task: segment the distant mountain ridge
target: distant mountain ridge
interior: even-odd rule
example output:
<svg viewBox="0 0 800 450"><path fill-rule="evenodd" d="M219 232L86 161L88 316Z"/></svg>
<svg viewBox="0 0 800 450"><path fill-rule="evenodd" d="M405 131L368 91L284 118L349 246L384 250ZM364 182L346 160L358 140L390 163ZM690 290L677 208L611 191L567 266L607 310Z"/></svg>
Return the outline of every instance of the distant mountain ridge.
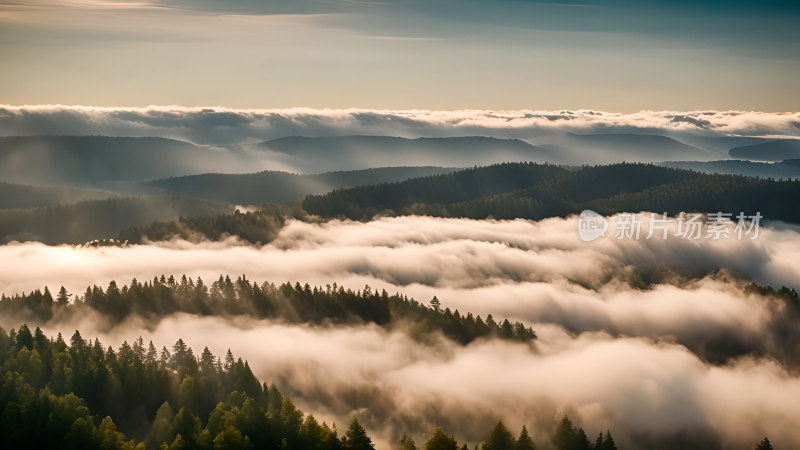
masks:
<svg viewBox="0 0 800 450"><path fill-rule="evenodd" d="M691 161L673 161L661 163L662 166L696 171L711 174L719 174L742 175L755 177L784 179L795 178L800 178L800 159L794 159L775 163L767 162L757 162L746 160L724 160L703 162Z"/></svg>
<svg viewBox="0 0 800 450"><path fill-rule="evenodd" d="M437 138L416 138L412 139L400 137L350 135L352 136L310 137L294 136L275 139L259 143L260 148L287 155L286 162L305 172L350 170L392 166L422 166L463 167L513 161L542 161L546 159L543 152L535 146L521 140L477 136Z"/></svg>
<svg viewBox="0 0 800 450"><path fill-rule="evenodd" d="M800 222L800 211L795 207L800 194L800 181L779 181L731 175L705 174L648 164L621 164L583 167L571 170L551 165L509 163L494 166L471 169L451 174L420 178L400 183L340 190L319 196L309 196L300 204L307 212L324 217L345 217L358 220L369 219L377 214L390 215L414 214L447 217L512 219L521 218L537 220L549 217L577 214L584 209L591 209L602 214L623 212L655 211L676 214L682 211L746 213L752 214L758 211L767 219Z"/></svg>
<svg viewBox="0 0 800 450"><path fill-rule="evenodd" d="M337 189L376 184L401 181L412 178L451 172L456 169L436 167L385 167L380 168L349 171L331 172L319 174L298 174L276 171L267 171L249 174L205 174L163 179L146 183L150 186L193 197L234 204L258 205L268 203L279 203L299 201L308 195L322 194Z"/></svg>
<svg viewBox="0 0 800 450"><path fill-rule="evenodd" d="M662 135L625 133L605 134L591 134L587 135L568 133L567 134L547 136L534 140L537 145L545 149L550 155L547 161L555 163L580 165L587 164L608 164L622 162L638 162L649 163L680 160L704 161L718 159L719 154L693 146Z"/></svg>
<svg viewBox="0 0 800 450"><path fill-rule="evenodd" d="M800 158L800 139L780 139L758 144L736 147L729 150L729 157L737 159L743 159L757 161L783 161L789 159L796 159Z"/></svg>
<svg viewBox="0 0 800 450"><path fill-rule="evenodd" d="M0 181L28 184L94 186L113 181L144 181L176 175L184 175L231 169L245 169L247 165L228 152L196 146L187 142L158 137L59 136L17 136L13 137L0 137Z"/></svg>

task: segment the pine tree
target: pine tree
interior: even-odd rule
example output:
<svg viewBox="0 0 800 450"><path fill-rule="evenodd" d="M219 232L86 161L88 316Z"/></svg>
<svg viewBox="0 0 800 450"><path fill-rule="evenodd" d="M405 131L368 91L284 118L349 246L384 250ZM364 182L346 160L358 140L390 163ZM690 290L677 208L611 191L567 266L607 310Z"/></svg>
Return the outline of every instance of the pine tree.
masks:
<svg viewBox="0 0 800 450"><path fill-rule="evenodd" d="M516 443L512 435L502 421L498 421L485 444L484 448L487 450L514 450Z"/></svg>
<svg viewBox="0 0 800 450"><path fill-rule="evenodd" d="M536 447L532 439L529 434L525 425L523 425L522 429L516 442L515 446L515 450L534 450Z"/></svg>
<svg viewBox="0 0 800 450"><path fill-rule="evenodd" d="M371 440L364 429L359 422L357 418L354 418L351 423L342 441L344 448L348 450L374 450L375 448Z"/></svg>
<svg viewBox="0 0 800 450"><path fill-rule="evenodd" d="M602 445L601 449L604 450L617 450L616 444L615 443L611 435L609 430L607 430L605 434L602 438Z"/></svg>
<svg viewBox="0 0 800 450"><path fill-rule="evenodd" d="M444 432L441 427L438 427L433 434L425 444L424 449L427 450L457 450L458 448L456 440Z"/></svg>
<svg viewBox="0 0 800 450"><path fill-rule="evenodd" d="M401 436L400 442L401 450L417 450L416 444L415 444L414 440L405 433Z"/></svg>
<svg viewBox="0 0 800 450"><path fill-rule="evenodd" d="M64 306L68 305L70 295L64 287L62 285L58 293L56 302L58 306Z"/></svg>
<svg viewBox="0 0 800 450"><path fill-rule="evenodd" d="M773 450L771 443L767 437L765 437L761 442L754 447L754 450Z"/></svg>

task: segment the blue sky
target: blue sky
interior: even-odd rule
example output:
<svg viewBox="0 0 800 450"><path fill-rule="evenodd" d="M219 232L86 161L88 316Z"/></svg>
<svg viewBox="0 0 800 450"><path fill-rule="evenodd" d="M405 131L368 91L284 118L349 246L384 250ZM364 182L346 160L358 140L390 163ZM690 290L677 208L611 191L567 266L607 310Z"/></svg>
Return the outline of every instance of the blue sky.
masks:
<svg viewBox="0 0 800 450"><path fill-rule="evenodd" d="M592 108L611 111L725 109L776 111L796 111L800 100L800 7L798 2L594 1L572 2L513 0L224 0L28 0L0 2L0 104L77 104L111 106L177 105L219 105L238 108L313 108L526 109Z"/></svg>

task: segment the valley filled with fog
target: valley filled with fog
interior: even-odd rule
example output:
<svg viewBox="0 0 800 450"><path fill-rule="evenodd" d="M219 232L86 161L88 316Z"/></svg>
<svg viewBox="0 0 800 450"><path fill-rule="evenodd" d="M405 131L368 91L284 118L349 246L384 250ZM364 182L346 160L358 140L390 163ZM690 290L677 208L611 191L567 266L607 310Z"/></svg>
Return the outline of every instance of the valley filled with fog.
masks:
<svg viewBox="0 0 800 450"><path fill-rule="evenodd" d="M0 122L0 338L6 415L25 417L30 426L3 419L9 446L28 442L41 411L53 411L51 442L114 442L109 447L270 448L362 449L429 448L437 441L487 449L533 442L542 449L749 449L766 437L779 449L800 446L797 398L800 393L800 269L795 262L800 258L800 152L796 113L718 112L646 112L625 115L582 110L553 112L196 109L179 107L109 108L3 106ZM585 214L608 222L602 233L586 239L580 224ZM642 220L640 234L617 232L633 216ZM690 215L702 225L695 238L681 231ZM713 218L722 214L723 236L711 234ZM64 135L59 123L71 123L71 135Z"/></svg>
<svg viewBox="0 0 800 450"><path fill-rule="evenodd" d="M48 287L54 292L62 285L77 296L94 283L104 289L111 279L125 285L133 278L144 281L166 274L213 281L221 274L242 275L258 283L298 282L323 289L334 282L344 289L398 292L427 304L435 295L448 310L522 322L532 327L539 338L530 345L488 338L461 345L439 334L419 342L406 333L402 324L389 330L367 323L309 325L240 315L217 316L177 313L155 318L132 316L115 323L98 314L56 317L40 322L28 321L51 334L75 331L113 346L140 337L167 346L181 337L192 347L208 346L217 355L230 348L248 360L258 379L273 381L305 411L342 424L355 412L382 445L388 446L405 432L420 441L435 422L467 442L479 442L498 417L514 429L526 423L535 441L546 442L559 415L566 413L591 434L611 428L618 444L635 448L660 442L741 449L764 434L785 447L800 445L792 431L798 410L792 398L800 393L800 345L795 306L746 288L751 281L768 286L791 286L799 274L795 262L800 254L800 229L783 224L762 228L757 240L618 240L612 236L586 244L577 235L577 218L508 221L447 219L410 216L361 222L333 220L321 224L290 220L271 243L257 248L233 237L223 241L194 243L179 240L124 247L48 246L36 243L15 243L0 247L0 258L15 262L0 274L0 291L8 295ZM2 327L13 327L18 319L4 314Z"/></svg>

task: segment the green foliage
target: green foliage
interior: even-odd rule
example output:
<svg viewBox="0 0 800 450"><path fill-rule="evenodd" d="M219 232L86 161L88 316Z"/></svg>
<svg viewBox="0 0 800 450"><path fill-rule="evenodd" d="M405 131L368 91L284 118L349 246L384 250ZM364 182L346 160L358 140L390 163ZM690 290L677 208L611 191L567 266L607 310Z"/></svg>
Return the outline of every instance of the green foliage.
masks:
<svg viewBox="0 0 800 450"><path fill-rule="evenodd" d="M400 440L400 449L403 450L417 450L416 444L412 438L410 437L405 433L404 433Z"/></svg>
<svg viewBox="0 0 800 450"><path fill-rule="evenodd" d="M229 351L224 365L206 347L199 357L180 339L168 350L164 347L159 355L152 343L146 346L140 337L132 344L125 342L117 349L105 348L98 340L86 341L77 330L67 345L61 338L47 339L38 327L33 334L25 324L8 334L0 327L0 448L126 449L255 449L375 450L372 440L357 419L353 419L345 435L340 438L335 429L300 411L272 385L259 384L246 362L235 358ZM481 448L488 450L508 449L529 450L535 447L524 426L517 441L499 421ZM565 416L555 433L554 443L559 450L588 449L585 433ZM457 441L439 427L423 446L427 450L457 450ZM603 450L616 448L608 432L597 440ZM403 450L417 450L413 440L404 435L400 443ZM175 413L172 405L182 405Z"/></svg>
<svg viewBox="0 0 800 450"><path fill-rule="evenodd" d="M498 421L484 445L484 450L515 450L516 442L509 430L505 426L502 421Z"/></svg>
<svg viewBox="0 0 800 450"><path fill-rule="evenodd" d="M458 450L457 442L455 439L444 432L439 426L425 444L424 449L427 450Z"/></svg>
<svg viewBox="0 0 800 450"><path fill-rule="evenodd" d="M541 165L529 163L507 163L459 171L451 173L418 178L396 183L391 183L341 190L335 190L325 195L306 197L301 204L304 209L310 213L326 217L335 216L342 216L354 219L363 219L371 217L378 213L406 214L413 211L415 205L444 205L473 200L522 189L534 183L566 174L568 170L551 165Z"/></svg>
<svg viewBox="0 0 800 450"><path fill-rule="evenodd" d="M402 327L415 337L422 339L438 331L453 340L465 344L484 336L530 343L536 336L532 329L519 322L512 323L505 320L498 325L490 314L484 321L481 317L441 308L439 300L430 307L399 294L390 295L385 291L374 291L368 286L357 292L334 285L323 288L286 284L280 285L251 283L244 275L234 280L221 276L208 287L200 278L195 281L184 276L179 280L162 276L145 283L133 279L129 286L119 287L113 280L106 289L96 286L87 289L82 296L68 305L54 303L48 292L37 291L12 297L0 296L0 313L12 317L46 320L57 313L63 316L86 314L88 310L101 314L113 322L122 321L134 315L146 318L157 318L179 312L201 315L235 316L240 315L278 319L288 323L333 324L374 323L388 329ZM187 363L196 372L194 356L183 347L173 348L172 357ZM187 398L195 398L193 391L203 391L205 387L187 379L181 389L186 391ZM32 336L21 329L22 335L17 337L20 344L32 348ZM212 364L211 357L207 354L199 361L208 371Z"/></svg>
<svg viewBox="0 0 800 450"><path fill-rule="evenodd" d="M38 328L33 334L25 324L8 334L0 328L0 448L44 448L111 449L154 448L228 449L277 448L283 442L288 449L338 449L340 438L325 424L320 425L310 416L304 421L304 414L280 394L274 386L262 386L252 373L247 362L237 359L224 367L220 364L204 365L202 358L216 361L216 357L206 350L198 359L182 340L177 341L170 352L165 349L159 358L152 343L146 348L141 338L131 344L125 342L117 349L105 349L98 341L86 342L77 330L67 346L62 339L47 339ZM367 433L361 428L348 434L350 442L363 443ZM182 405L175 414L171 405ZM138 444L125 435L143 442Z"/></svg>
<svg viewBox="0 0 800 450"><path fill-rule="evenodd" d="M157 221L145 226L121 230L118 236L119 241L127 241L133 244L139 244L151 241L162 241L174 239L181 239L193 242L199 242L207 240L215 241L223 239L229 236L236 236L243 240L253 244L266 244L273 240L283 226L286 218L300 214L288 207L273 207L252 212L243 213L237 212L210 217L182 217L178 219L164 222Z"/></svg>
<svg viewBox="0 0 800 450"><path fill-rule="evenodd" d="M374 450L374 445L364 429L359 422L357 418L353 418L348 429L343 438L342 441L343 448L347 450Z"/></svg>
<svg viewBox="0 0 800 450"><path fill-rule="evenodd" d="M521 431L515 444L515 450L535 450L536 447L534 443L527 430L526 426L523 425Z"/></svg>
<svg viewBox="0 0 800 450"><path fill-rule="evenodd" d="M557 450L589 450L590 446L588 439L583 429L575 426L571 420L565 415L561 420L558 425L552 439L552 443Z"/></svg>
<svg viewBox="0 0 800 450"><path fill-rule="evenodd" d="M617 450L616 445L608 429L604 435L602 432L599 433L594 446L594 450Z"/></svg>

